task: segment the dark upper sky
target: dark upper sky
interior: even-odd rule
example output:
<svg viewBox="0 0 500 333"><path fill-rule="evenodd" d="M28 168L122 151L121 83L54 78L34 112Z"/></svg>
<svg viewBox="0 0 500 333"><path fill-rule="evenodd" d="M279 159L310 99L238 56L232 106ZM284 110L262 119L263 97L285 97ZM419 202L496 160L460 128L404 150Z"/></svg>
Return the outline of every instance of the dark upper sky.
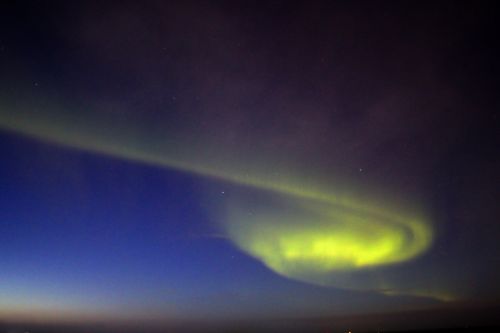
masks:
<svg viewBox="0 0 500 333"><path fill-rule="evenodd" d="M455 311L497 303L500 296L499 196L498 63L496 15L492 5L460 2L226 2L2 2L0 12L0 320L44 319L49 321L126 319L174 322L187 319L216 321L347 317L339 321L348 326L373 313L384 313L384 320L366 320L363 329L389 328L389 317L402 311ZM423 316L420 325L485 324L485 319L477 315L450 322L449 316ZM416 322L394 324L396 328L413 328Z"/></svg>

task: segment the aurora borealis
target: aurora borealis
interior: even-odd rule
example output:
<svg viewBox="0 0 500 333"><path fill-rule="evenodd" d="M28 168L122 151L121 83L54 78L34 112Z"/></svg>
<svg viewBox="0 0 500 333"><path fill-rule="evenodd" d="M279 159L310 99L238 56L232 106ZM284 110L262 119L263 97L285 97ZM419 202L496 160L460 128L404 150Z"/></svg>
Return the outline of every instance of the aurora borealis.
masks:
<svg viewBox="0 0 500 333"><path fill-rule="evenodd" d="M221 232L242 250L260 260L275 272L287 277L314 284L397 293L411 294L416 291L398 287L399 283L374 281L363 279L361 283L351 276L346 280L334 274L338 271L358 271L364 268L382 266L411 260L429 248L433 235L429 221L370 206L367 202L358 202L334 191L324 192L307 183L297 182L292 178L280 181L268 180L266 175L246 168L244 172L235 168L212 167L229 164L224 159L198 160L195 152L189 152L190 147L183 147L185 158L169 156L170 147L161 145L151 148L147 145L139 145L135 142L173 142L168 136L151 138L149 133L137 133L133 140L127 139L126 131L115 130L112 124L101 125L98 115L93 115L92 120L67 118L64 122L58 123L59 118L48 111L45 115L39 110L35 114L16 109L9 112L7 106L0 125L9 130L29 135L56 143L162 167L173 168L217 179L221 182L227 182L271 193L271 196L279 196L282 202L275 207L268 205L262 208L254 204L250 218L245 213L245 209L235 210L229 202L227 209L232 214L224 220ZM84 123L90 123L103 131L84 128ZM441 295L430 292L427 296L441 299ZM132 124L125 124L125 128L132 128ZM272 172L282 174L280 169Z"/></svg>
<svg viewBox="0 0 500 333"><path fill-rule="evenodd" d="M36 119L40 115L25 114L18 110L5 111L2 127L61 144L163 167L170 167L204 176L216 177L220 181L233 183L274 193L292 202L286 209L285 216L280 216L284 208L278 207L277 212L255 209L251 220L242 216L242 212L233 213L225 222L225 229L229 230L227 236L245 251L266 263L270 268L283 275L315 283L314 279L302 278L312 273L328 274L340 270L358 270L364 267L383 265L409 260L425 251L431 244L432 230L428 222L369 207L366 203L359 203L332 192L328 193L308 188L308 184L294 185L293 179L283 182L263 181L267 176L252 173L247 169L245 174L239 170L206 167L203 160L196 161L189 152L184 160L170 157L166 146L152 150L144 147L134 147L137 137L132 141L120 141L126 134L113 136L113 125L103 126L95 119L91 122L106 130L101 133L84 128L80 122L70 119L59 125L49 112L43 119ZM154 142L146 132L140 142ZM172 142L169 137L154 137L161 142ZM214 161L215 165L224 165L226 161ZM290 214L290 210L299 210L298 214Z"/></svg>
<svg viewBox="0 0 500 333"><path fill-rule="evenodd" d="M495 129L497 100L491 81L497 67L493 51L489 49L492 23L488 7L444 2L440 5L307 2L238 3L224 2L130 2L119 4L63 3L2 4L4 38L0 38L0 126L2 165L0 263L5 276L0 276L0 321L33 320L52 322L135 321L158 324L201 321L223 325L235 321L318 318L359 318L376 313L392 316L403 311L444 311L497 305L500 250L497 199L498 133ZM444 326L451 324L428 315L428 321L395 324L344 319L349 327L371 330L387 327ZM485 319L471 318L471 324L492 324Z"/></svg>

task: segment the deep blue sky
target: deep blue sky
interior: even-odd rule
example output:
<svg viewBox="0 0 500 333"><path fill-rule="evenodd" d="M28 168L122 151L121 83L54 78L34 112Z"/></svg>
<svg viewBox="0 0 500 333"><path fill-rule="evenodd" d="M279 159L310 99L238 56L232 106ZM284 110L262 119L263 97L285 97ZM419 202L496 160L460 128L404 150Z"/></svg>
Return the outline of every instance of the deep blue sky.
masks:
<svg viewBox="0 0 500 333"><path fill-rule="evenodd" d="M272 318L276 316L308 316L369 312L381 301L386 309L417 304L435 304L431 301L399 298L389 299L381 296L311 286L279 277L232 246L209 221L201 196L209 184L214 200L223 201L232 186L178 172L52 145L21 136L3 133L1 150L4 162L1 167L2 189L1 196L2 228L2 307L7 310L10 303L44 308L47 304L68 306L83 310L119 311L131 316L161 318Z"/></svg>

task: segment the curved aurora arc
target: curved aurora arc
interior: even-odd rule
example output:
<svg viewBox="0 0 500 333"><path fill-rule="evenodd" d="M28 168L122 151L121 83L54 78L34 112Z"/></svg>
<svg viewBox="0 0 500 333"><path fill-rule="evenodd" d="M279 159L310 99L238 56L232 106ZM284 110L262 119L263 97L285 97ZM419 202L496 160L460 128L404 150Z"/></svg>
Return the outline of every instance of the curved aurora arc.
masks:
<svg viewBox="0 0 500 333"><path fill-rule="evenodd" d="M401 294L432 297L438 299L444 299L432 293L423 293L410 286L401 287L387 279L383 280L374 276L376 269L394 268L394 264L410 261L425 252L432 243L433 229L424 218L401 214L398 209L383 209L337 193L333 190L302 182L298 179L273 179L269 174L254 172L214 159L206 159L195 151L187 151L184 156L173 151L170 137L163 138L168 144L158 144L158 138L145 131L134 132L133 138L128 134L134 125L122 126L102 120L98 114L79 119L60 112L33 112L31 107L13 109L3 106L0 110L0 129L16 132L58 144L158 166L181 170L226 181L274 197L272 204L267 203L260 208L252 206L252 214L241 213L249 207L245 199L229 203L226 213L226 219L222 224L225 233L237 247L263 263L271 270L285 277L312 284L359 290L377 291L388 295Z"/></svg>

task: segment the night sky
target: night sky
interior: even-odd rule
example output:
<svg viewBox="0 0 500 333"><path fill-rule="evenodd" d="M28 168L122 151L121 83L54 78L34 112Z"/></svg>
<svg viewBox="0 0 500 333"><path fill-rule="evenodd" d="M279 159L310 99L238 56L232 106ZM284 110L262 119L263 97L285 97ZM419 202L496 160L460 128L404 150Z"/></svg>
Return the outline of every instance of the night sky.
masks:
<svg viewBox="0 0 500 333"><path fill-rule="evenodd" d="M149 325L220 325L293 323L342 331L426 328L499 324L493 309L500 309L500 161L498 20L493 4L468 2L297 2L283 1L253 2L163 1L85 2L5 1L0 4L0 323L111 323Z"/></svg>

